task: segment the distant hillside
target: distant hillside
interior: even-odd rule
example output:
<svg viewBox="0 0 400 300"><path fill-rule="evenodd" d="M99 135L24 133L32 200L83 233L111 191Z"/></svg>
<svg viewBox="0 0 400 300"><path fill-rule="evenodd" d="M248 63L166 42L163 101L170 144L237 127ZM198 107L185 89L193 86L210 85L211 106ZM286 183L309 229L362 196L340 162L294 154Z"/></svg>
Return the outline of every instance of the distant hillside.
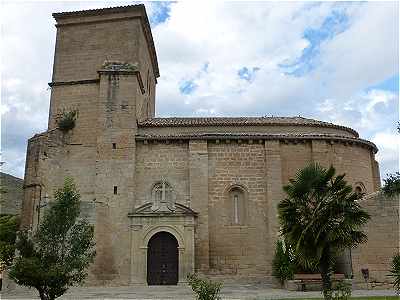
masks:
<svg viewBox="0 0 400 300"><path fill-rule="evenodd" d="M0 172L0 214L20 214L23 196L23 179L18 178L8 174Z"/></svg>

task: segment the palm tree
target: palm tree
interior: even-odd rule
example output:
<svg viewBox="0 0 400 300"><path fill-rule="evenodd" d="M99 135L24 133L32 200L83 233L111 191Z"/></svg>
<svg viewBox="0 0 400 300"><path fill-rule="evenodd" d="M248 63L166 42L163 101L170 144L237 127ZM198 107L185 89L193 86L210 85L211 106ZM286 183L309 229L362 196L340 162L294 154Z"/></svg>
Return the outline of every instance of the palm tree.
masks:
<svg viewBox="0 0 400 300"><path fill-rule="evenodd" d="M332 299L332 283L331 276L333 272L333 268L337 255L347 248L354 247L368 239L361 229L363 225L367 223L369 216L360 206L357 201L360 197L344 179L344 174L335 177L335 169L331 166L328 170L317 164L313 163L298 171L294 179L289 180L289 184L283 188L287 195L286 199L282 200L278 206L279 219L281 227L281 233L294 248L295 254L300 264L306 268L318 267L322 277L324 299Z"/></svg>
<svg viewBox="0 0 400 300"><path fill-rule="evenodd" d="M394 281L393 284L398 294L400 295L400 254L396 254L393 258L392 263L392 267L390 271L392 273L388 276L390 276L394 277Z"/></svg>

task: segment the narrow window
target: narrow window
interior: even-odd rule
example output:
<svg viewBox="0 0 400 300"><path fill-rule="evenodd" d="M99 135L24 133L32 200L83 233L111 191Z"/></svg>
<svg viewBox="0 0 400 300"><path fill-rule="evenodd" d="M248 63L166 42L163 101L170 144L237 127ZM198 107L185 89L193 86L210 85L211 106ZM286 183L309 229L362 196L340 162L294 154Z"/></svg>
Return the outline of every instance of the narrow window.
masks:
<svg viewBox="0 0 400 300"><path fill-rule="evenodd" d="M115 149L116 149L116 143L112 143L112 148Z"/></svg>
<svg viewBox="0 0 400 300"><path fill-rule="evenodd" d="M114 195L117 195L118 191L117 190L117 186L114 186Z"/></svg>
<svg viewBox="0 0 400 300"><path fill-rule="evenodd" d="M238 200L239 202L238 196L236 193L234 196L234 222L235 224L239 224L239 213Z"/></svg>
<svg viewBox="0 0 400 300"><path fill-rule="evenodd" d="M245 199L245 195L243 190L237 187L235 187L230 191L229 195L231 222L231 224L236 225L244 225L245 223L246 210Z"/></svg>

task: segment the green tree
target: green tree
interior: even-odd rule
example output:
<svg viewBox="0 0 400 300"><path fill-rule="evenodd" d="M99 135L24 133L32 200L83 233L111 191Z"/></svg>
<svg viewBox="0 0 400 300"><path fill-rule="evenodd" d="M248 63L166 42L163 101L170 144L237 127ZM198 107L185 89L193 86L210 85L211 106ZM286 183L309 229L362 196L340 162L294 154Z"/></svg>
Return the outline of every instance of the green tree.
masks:
<svg viewBox="0 0 400 300"><path fill-rule="evenodd" d="M16 235L19 224L17 216L11 215L0 215L0 272L5 269L11 265L14 258L15 250L15 245Z"/></svg>
<svg viewBox="0 0 400 300"><path fill-rule="evenodd" d="M19 234L16 245L19 255L15 260L10 270L9 276L18 284L37 289L42 300L51 300L63 295L69 287L83 282L87 275L87 268L94 259L95 255L93 237L94 233L93 228L85 219L79 219L80 207L80 196L72 180L67 178L63 187L55 192L55 200L46 211L37 231L32 237L25 230Z"/></svg>
<svg viewBox="0 0 400 300"><path fill-rule="evenodd" d="M395 254L392 261L392 266L390 272L391 272L390 276L394 277L394 279L393 283L394 287L398 293L399 295L400 293L400 254Z"/></svg>
<svg viewBox="0 0 400 300"><path fill-rule="evenodd" d="M389 174L387 178L385 179L384 180L384 185L382 188L382 190L385 196L392 197L400 194L400 172L397 172L393 174Z"/></svg>
<svg viewBox="0 0 400 300"><path fill-rule="evenodd" d="M285 280L289 280L293 279L295 264L293 254L292 256L290 245L286 244L283 240L278 240L276 244L275 254L273 259L272 266L273 270L272 275L279 280L283 287Z"/></svg>
<svg viewBox="0 0 400 300"><path fill-rule="evenodd" d="M336 257L346 248L354 247L368 239L362 230L362 226L367 223L369 216L360 206L356 200L360 197L344 179L345 174L335 176L335 169L331 166L328 170L317 164L311 164L297 172L295 178L290 180L288 185L284 186L287 197L278 204L278 211L282 234L289 243L293 246L297 262L306 268L312 268L318 265L322 278L324 299L332 299L332 282L331 278Z"/></svg>

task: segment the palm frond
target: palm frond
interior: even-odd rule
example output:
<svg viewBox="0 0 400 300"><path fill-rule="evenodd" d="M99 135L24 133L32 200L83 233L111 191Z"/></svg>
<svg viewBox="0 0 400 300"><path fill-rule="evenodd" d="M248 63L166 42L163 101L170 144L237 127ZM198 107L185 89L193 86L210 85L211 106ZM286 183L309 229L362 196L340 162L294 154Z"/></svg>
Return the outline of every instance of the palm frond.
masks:
<svg viewBox="0 0 400 300"><path fill-rule="evenodd" d="M366 236L361 230L370 217L356 201L359 197L345 181L345 174L335 176L335 169L332 165L326 170L318 164L312 163L297 172L294 178L284 187L287 197L279 203L278 210L281 232L290 243L295 246L295 253L299 258L299 262L304 266L315 264L326 252L335 253L346 247L351 247L366 241Z"/></svg>

